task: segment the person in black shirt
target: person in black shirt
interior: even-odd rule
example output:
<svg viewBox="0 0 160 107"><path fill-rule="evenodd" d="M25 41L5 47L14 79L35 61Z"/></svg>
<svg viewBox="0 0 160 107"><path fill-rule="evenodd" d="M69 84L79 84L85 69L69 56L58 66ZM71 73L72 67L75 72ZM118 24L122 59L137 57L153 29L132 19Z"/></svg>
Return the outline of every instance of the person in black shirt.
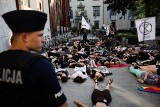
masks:
<svg viewBox="0 0 160 107"><path fill-rule="evenodd" d="M86 44L87 42L87 36L88 34L86 29L84 29L83 36L83 44Z"/></svg>
<svg viewBox="0 0 160 107"><path fill-rule="evenodd" d="M95 86L91 96L92 104L93 102L94 107L109 107L109 103L113 100L112 99L110 92L110 85L111 85L113 81L112 77L106 85L105 89L103 91L99 90L97 79L95 82ZM73 101L75 102L74 103L79 107L89 107L87 106L81 102L77 99Z"/></svg>

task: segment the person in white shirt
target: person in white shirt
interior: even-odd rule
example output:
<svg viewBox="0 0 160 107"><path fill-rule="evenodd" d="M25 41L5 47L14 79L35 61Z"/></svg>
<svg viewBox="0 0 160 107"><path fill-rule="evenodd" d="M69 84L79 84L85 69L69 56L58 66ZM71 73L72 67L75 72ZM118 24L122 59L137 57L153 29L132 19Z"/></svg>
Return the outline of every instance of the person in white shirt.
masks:
<svg viewBox="0 0 160 107"><path fill-rule="evenodd" d="M72 78L74 82L81 83L82 83L86 80L88 76L86 70L86 66L82 67L75 67L74 72L71 76L71 78Z"/></svg>

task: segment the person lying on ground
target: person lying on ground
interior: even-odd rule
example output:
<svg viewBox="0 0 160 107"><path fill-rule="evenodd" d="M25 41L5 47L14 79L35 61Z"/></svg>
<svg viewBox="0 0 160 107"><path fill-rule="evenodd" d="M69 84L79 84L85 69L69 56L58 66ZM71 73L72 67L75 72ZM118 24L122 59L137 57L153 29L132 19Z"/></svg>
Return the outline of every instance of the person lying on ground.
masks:
<svg viewBox="0 0 160 107"><path fill-rule="evenodd" d="M138 79L137 80L141 83L146 83L152 85L157 85L158 83L159 78L160 80L160 76L156 74L154 74L150 72L143 71L138 69L135 69L132 65L130 68L130 72L136 75Z"/></svg>
<svg viewBox="0 0 160 107"><path fill-rule="evenodd" d="M77 50L73 50L72 52L72 56L68 59L69 67L72 67L73 68L78 65L79 67L79 65L84 66L85 66L85 65L82 61L80 56L78 55Z"/></svg>
<svg viewBox="0 0 160 107"><path fill-rule="evenodd" d="M113 100L112 99L110 92L110 86L113 81L113 79L110 79L108 83L106 85L105 89L103 91L99 90L98 83L96 79L95 82L95 86L91 96L92 104L93 102L94 107L109 107L109 103ZM84 104L77 99L75 99L74 102L78 107L88 107L88 106Z"/></svg>
<svg viewBox="0 0 160 107"><path fill-rule="evenodd" d="M92 64L93 68L99 66L103 66L110 67L110 64L115 65L121 66L119 65L121 65L121 61L118 59L113 57L107 56L106 59L102 59L101 57L96 57L95 61L93 60L91 60L91 66Z"/></svg>
<svg viewBox="0 0 160 107"><path fill-rule="evenodd" d="M104 80L105 74L98 70L94 69L91 71L90 77L94 79L95 81L97 79L99 81L103 81Z"/></svg>
<svg viewBox="0 0 160 107"><path fill-rule="evenodd" d="M138 69L141 70L154 73L155 74L160 75L160 65L149 65L145 66L138 66Z"/></svg>
<svg viewBox="0 0 160 107"><path fill-rule="evenodd" d="M70 77L70 75L67 69L63 68L58 68L56 67L55 71L57 75L57 79L62 81L63 82L67 82Z"/></svg>
<svg viewBox="0 0 160 107"><path fill-rule="evenodd" d="M86 66L82 67L75 67L74 72L71 76L71 78L72 78L74 82L81 83L82 83L86 80L88 76L86 70Z"/></svg>

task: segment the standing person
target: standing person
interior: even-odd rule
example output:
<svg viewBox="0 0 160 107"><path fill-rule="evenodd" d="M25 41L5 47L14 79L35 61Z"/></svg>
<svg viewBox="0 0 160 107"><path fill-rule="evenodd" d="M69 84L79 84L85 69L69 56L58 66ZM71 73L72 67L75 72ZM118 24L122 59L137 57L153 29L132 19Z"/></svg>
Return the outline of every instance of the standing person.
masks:
<svg viewBox="0 0 160 107"><path fill-rule="evenodd" d="M87 35L87 31L88 30L84 29L83 36L83 44L86 44L87 42L87 37L88 33Z"/></svg>
<svg viewBox="0 0 160 107"><path fill-rule="evenodd" d="M110 26L109 33L109 37L111 37L112 41L112 47L115 47L116 45L116 31L114 26L113 25L112 23Z"/></svg>
<svg viewBox="0 0 160 107"><path fill-rule="evenodd" d="M11 40L11 45L10 49L1 53L0 54L0 103L1 107L68 107L68 105L66 101L66 97L62 91L61 87L57 79L53 65L44 57L35 53L31 53L30 51L40 51L44 42L45 42L43 35L43 31L47 18L47 14L40 12L32 10L15 10L10 12L9 12L2 15L3 18L6 23L12 31L13 33Z"/></svg>

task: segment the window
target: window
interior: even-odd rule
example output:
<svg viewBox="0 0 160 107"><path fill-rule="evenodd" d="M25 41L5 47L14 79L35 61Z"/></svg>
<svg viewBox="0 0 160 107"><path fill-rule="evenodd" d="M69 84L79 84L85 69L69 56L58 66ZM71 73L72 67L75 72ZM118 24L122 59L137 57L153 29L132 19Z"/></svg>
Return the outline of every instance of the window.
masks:
<svg viewBox="0 0 160 107"><path fill-rule="evenodd" d="M43 0L38 0L37 3L37 10L43 12L44 12L44 7Z"/></svg>
<svg viewBox="0 0 160 107"><path fill-rule="evenodd" d="M115 11L114 13L112 10L111 15L115 16L117 12Z"/></svg>
<svg viewBox="0 0 160 107"><path fill-rule="evenodd" d="M29 7L30 7L30 0L23 0L23 5Z"/></svg>
<svg viewBox="0 0 160 107"><path fill-rule="evenodd" d="M100 6L93 6L93 16L100 16Z"/></svg>

